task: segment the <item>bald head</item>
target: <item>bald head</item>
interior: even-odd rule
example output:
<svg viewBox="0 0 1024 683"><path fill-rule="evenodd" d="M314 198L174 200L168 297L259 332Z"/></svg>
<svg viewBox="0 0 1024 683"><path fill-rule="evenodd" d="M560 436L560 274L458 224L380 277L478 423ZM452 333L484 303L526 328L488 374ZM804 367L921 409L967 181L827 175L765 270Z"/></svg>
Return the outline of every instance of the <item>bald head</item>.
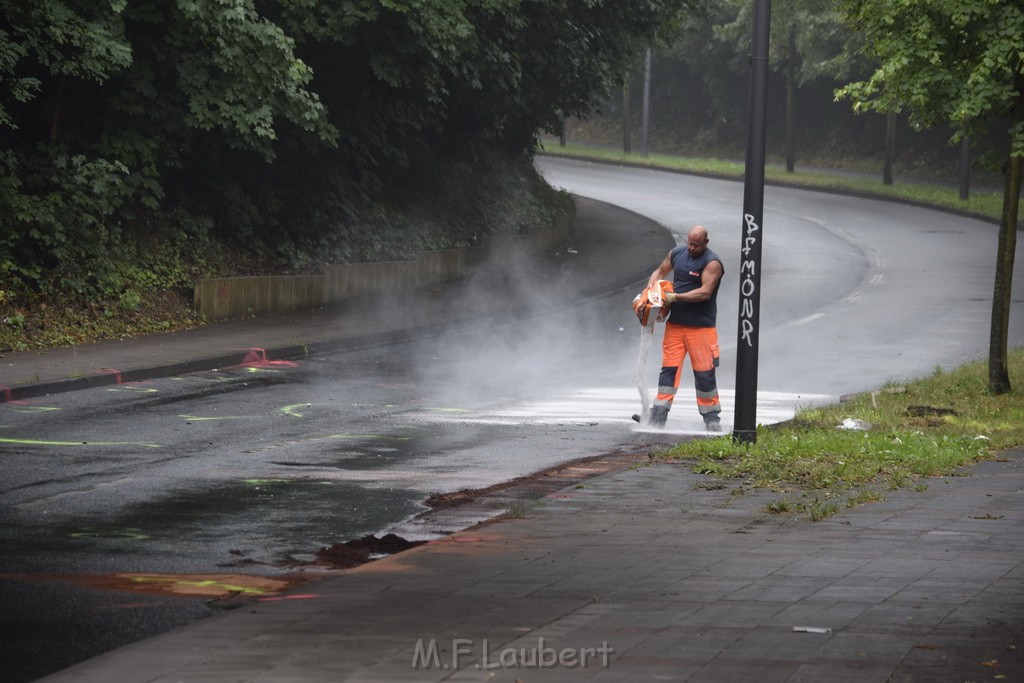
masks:
<svg viewBox="0 0 1024 683"><path fill-rule="evenodd" d="M705 227L698 225L692 228L688 234L687 243L688 252L693 257L699 256L706 250L709 240L708 234Z"/></svg>

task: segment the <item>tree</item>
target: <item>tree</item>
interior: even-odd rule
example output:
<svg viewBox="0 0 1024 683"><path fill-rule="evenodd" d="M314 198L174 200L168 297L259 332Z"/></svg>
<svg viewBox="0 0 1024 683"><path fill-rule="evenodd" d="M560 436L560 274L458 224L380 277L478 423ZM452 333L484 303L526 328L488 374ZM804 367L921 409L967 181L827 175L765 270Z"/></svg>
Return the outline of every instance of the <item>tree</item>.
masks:
<svg viewBox="0 0 1024 683"><path fill-rule="evenodd" d="M1004 193L998 243L990 334L989 365L989 390L996 395L1011 391L1007 362L1012 277L1015 255L1020 194L1024 167L1024 8L1018 0L906 0L896 3L886 0L840 0L848 25L865 35L865 49L882 63L868 79L850 84L837 91L837 98L851 98L855 110L887 111L903 107L909 110L911 125L918 129L947 122L955 130L951 143L978 131L993 119L1005 120L1009 145L1003 161Z"/></svg>
<svg viewBox="0 0 1024 683"><path fill-rule="evenodd" d="M793 173L795 166L796 94L799 87L820 78L845 79L855 70L865 68L855 54L855 34L844 25L831 0L775 0L772 4L771 35L769 46L769 62L771 67L783 73L786 85L786 103L785 148L786 170ZM734 45L739 55L749 55L753 4L748 0L725 0L735 19L714 26L717 39Z"/></svg>
<svg viewBox="0 0 1024 683"><path fill-rule="evenodd" d="M118 259L138 259L137 237L154 233L143 228L130 235L126 224L144 212L176 208L166 201L167 179L177 172L194 178L204 170L193 165L196 152L214 146L246 151L265 161L272 159L280 132L292 126L329 145L336 135L317 96L307 88L313 73L294 53L294 40L256 11L253 0L163 2L159 0L88 2L76 0L0 1L0 196L0 274L9 288L18 283L37 291L61 286L77 296L117 296L131 275Z"/></svg>
<svg viewBox="0 0 1024 683"><path fill-rule="evenodd" d="M38 293L69 285L81 299L118 295L131 279L112 265L147 258L157 247L209 253L193 229L235 249L246 244L246 255L282 254L259 262L262 266L307 267L311 258L373 259L385 252L444 246L446 237L462 242L507 224L478 217L455 223L414 201L452 195L450 206L485 206L482 170L528 166L539 129L557 130L564 115L583 115L596 107L666 24L700 0L134 0L0 0L0 278L4 287ZM405 211L430 218L391 220Z"/></svg>

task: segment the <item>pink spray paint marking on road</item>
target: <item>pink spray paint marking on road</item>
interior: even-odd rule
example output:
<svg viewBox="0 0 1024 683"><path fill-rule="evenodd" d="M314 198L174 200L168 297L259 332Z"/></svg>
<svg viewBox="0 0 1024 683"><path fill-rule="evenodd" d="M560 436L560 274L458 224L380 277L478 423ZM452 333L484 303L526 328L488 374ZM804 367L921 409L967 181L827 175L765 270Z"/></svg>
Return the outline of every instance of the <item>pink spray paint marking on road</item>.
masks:
<svg viewBox="0 0 1024 683"><path fill-rule="evenodd" d="M266 351L262 348L250 348L245 358L239 367L272 368L293 368L298 367L298 363L293 361L281 360L268 360L266 356Z"/></svg>
<svg viewBox="0 0 1024 683"><path fill-rule="evenodd" d="M101 368L101 374L112 374L115 378L115 383L119 385L122 384L122 374L120 370L109 368Z"/></svg>

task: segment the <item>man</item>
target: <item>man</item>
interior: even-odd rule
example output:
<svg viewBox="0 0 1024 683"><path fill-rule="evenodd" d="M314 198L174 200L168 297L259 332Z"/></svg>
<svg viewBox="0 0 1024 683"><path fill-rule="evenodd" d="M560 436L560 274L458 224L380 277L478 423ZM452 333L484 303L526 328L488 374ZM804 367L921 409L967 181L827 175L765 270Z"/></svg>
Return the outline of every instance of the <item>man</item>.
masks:
<svg viewBox="0 0 1024 683"><path fill-rule="evenodd" d="M721 406L717 388L715 369L719 363L719 346L716 326L718 289L725 269L719 256L708 248L709 239L707 231L703 226L694 226L689 233L686 246L674 247L651 275L647 286L652 287L672 271L674 291L665 294L665 300L671 304L670 315L666 324L663 345L663 358L657 395L650 412L649 423L659 427L664 426L679 385L684 358L689 354L694 377L697 405L708 431L721 432L720 412Z"/></svg>

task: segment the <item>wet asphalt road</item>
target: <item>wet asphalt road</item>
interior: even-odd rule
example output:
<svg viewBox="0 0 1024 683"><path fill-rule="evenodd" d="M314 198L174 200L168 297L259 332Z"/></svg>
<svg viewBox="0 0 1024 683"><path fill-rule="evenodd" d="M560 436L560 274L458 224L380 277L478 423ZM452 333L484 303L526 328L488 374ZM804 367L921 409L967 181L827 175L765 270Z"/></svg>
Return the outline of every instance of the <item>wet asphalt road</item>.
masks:
<svg viewBox="0 0 1024 683"><path fill-rule="evenodd" d="M26 404L0 404L5 470L0 511L0 576L0 642L7 680L29 680L105 650L189 622L210 612L204 599L127 594L80 585L63 577L125 573L251 573L275 576L292 571L320 547L383 531L426 510L421 501L432 494L488 485L633 442L630 399L614 398L603 416L565 400L565 395L603 380L615 387L635 371L635 339L626 292L616 302L599 301L565 312L456 330L442 336L294 362L278 362L58 395ZM564 409L546 417L536 406L547 399Z"/></svg>
<svg viewBox="0 0 1024 683"><path fill-rule="evenodd" d="M497 483L550 465L645 442L628 417L637 410L636 372L638 332L628 306L632 292L565 308L537 281L537 316L463 327L438 337L264 367L239 368L53 396L27 405L0 404L4 477L0 492L0 575L0 656L7 664L4 680L29 680L110 648L189 622L212 609L203 599L147 596L85 587L54 576L125 572L278 574L286 570L267 563L304 559L324 545L394 528L421 511L428 494ZM976 221L888 203L769 188L766 195L759 420L785 419L795 407L951 365L985 354L996 227ZM705 223L727 270L720 298L720 321L736 320L741 184L542 158L539 164L554 184L649 215L682 237L693 223ZM731 418L735 333L722 323L723 367L719 374L727 423ZM699 430L700 423L684 390L668 425L676 433ZM1024 343L1018 295L1010 344ZM653 382L658 353L654 350L644 376Z"/></svg>
<svg viewBox="0 0 1024 683"><path fill-rule="evenodd" d="M891 202L767 186L764 205L759 390L838 395L872 389L884 383L927 375L937 367L950 368L972 359L987 358L998 226L984 221ZM719 299L719 320L723 349L719 386L733 387L742 218L742 184L641 169L625 169L587 162L542 158L537 163L551 183L583 196L595 197L645 215L668 227L681 243L694 223L708 226L712 247L724 259L726 271ZM1010 318L1010 347L1024 345L1024 260L1018 252L1013 282L1013 307Z"/></svg>

